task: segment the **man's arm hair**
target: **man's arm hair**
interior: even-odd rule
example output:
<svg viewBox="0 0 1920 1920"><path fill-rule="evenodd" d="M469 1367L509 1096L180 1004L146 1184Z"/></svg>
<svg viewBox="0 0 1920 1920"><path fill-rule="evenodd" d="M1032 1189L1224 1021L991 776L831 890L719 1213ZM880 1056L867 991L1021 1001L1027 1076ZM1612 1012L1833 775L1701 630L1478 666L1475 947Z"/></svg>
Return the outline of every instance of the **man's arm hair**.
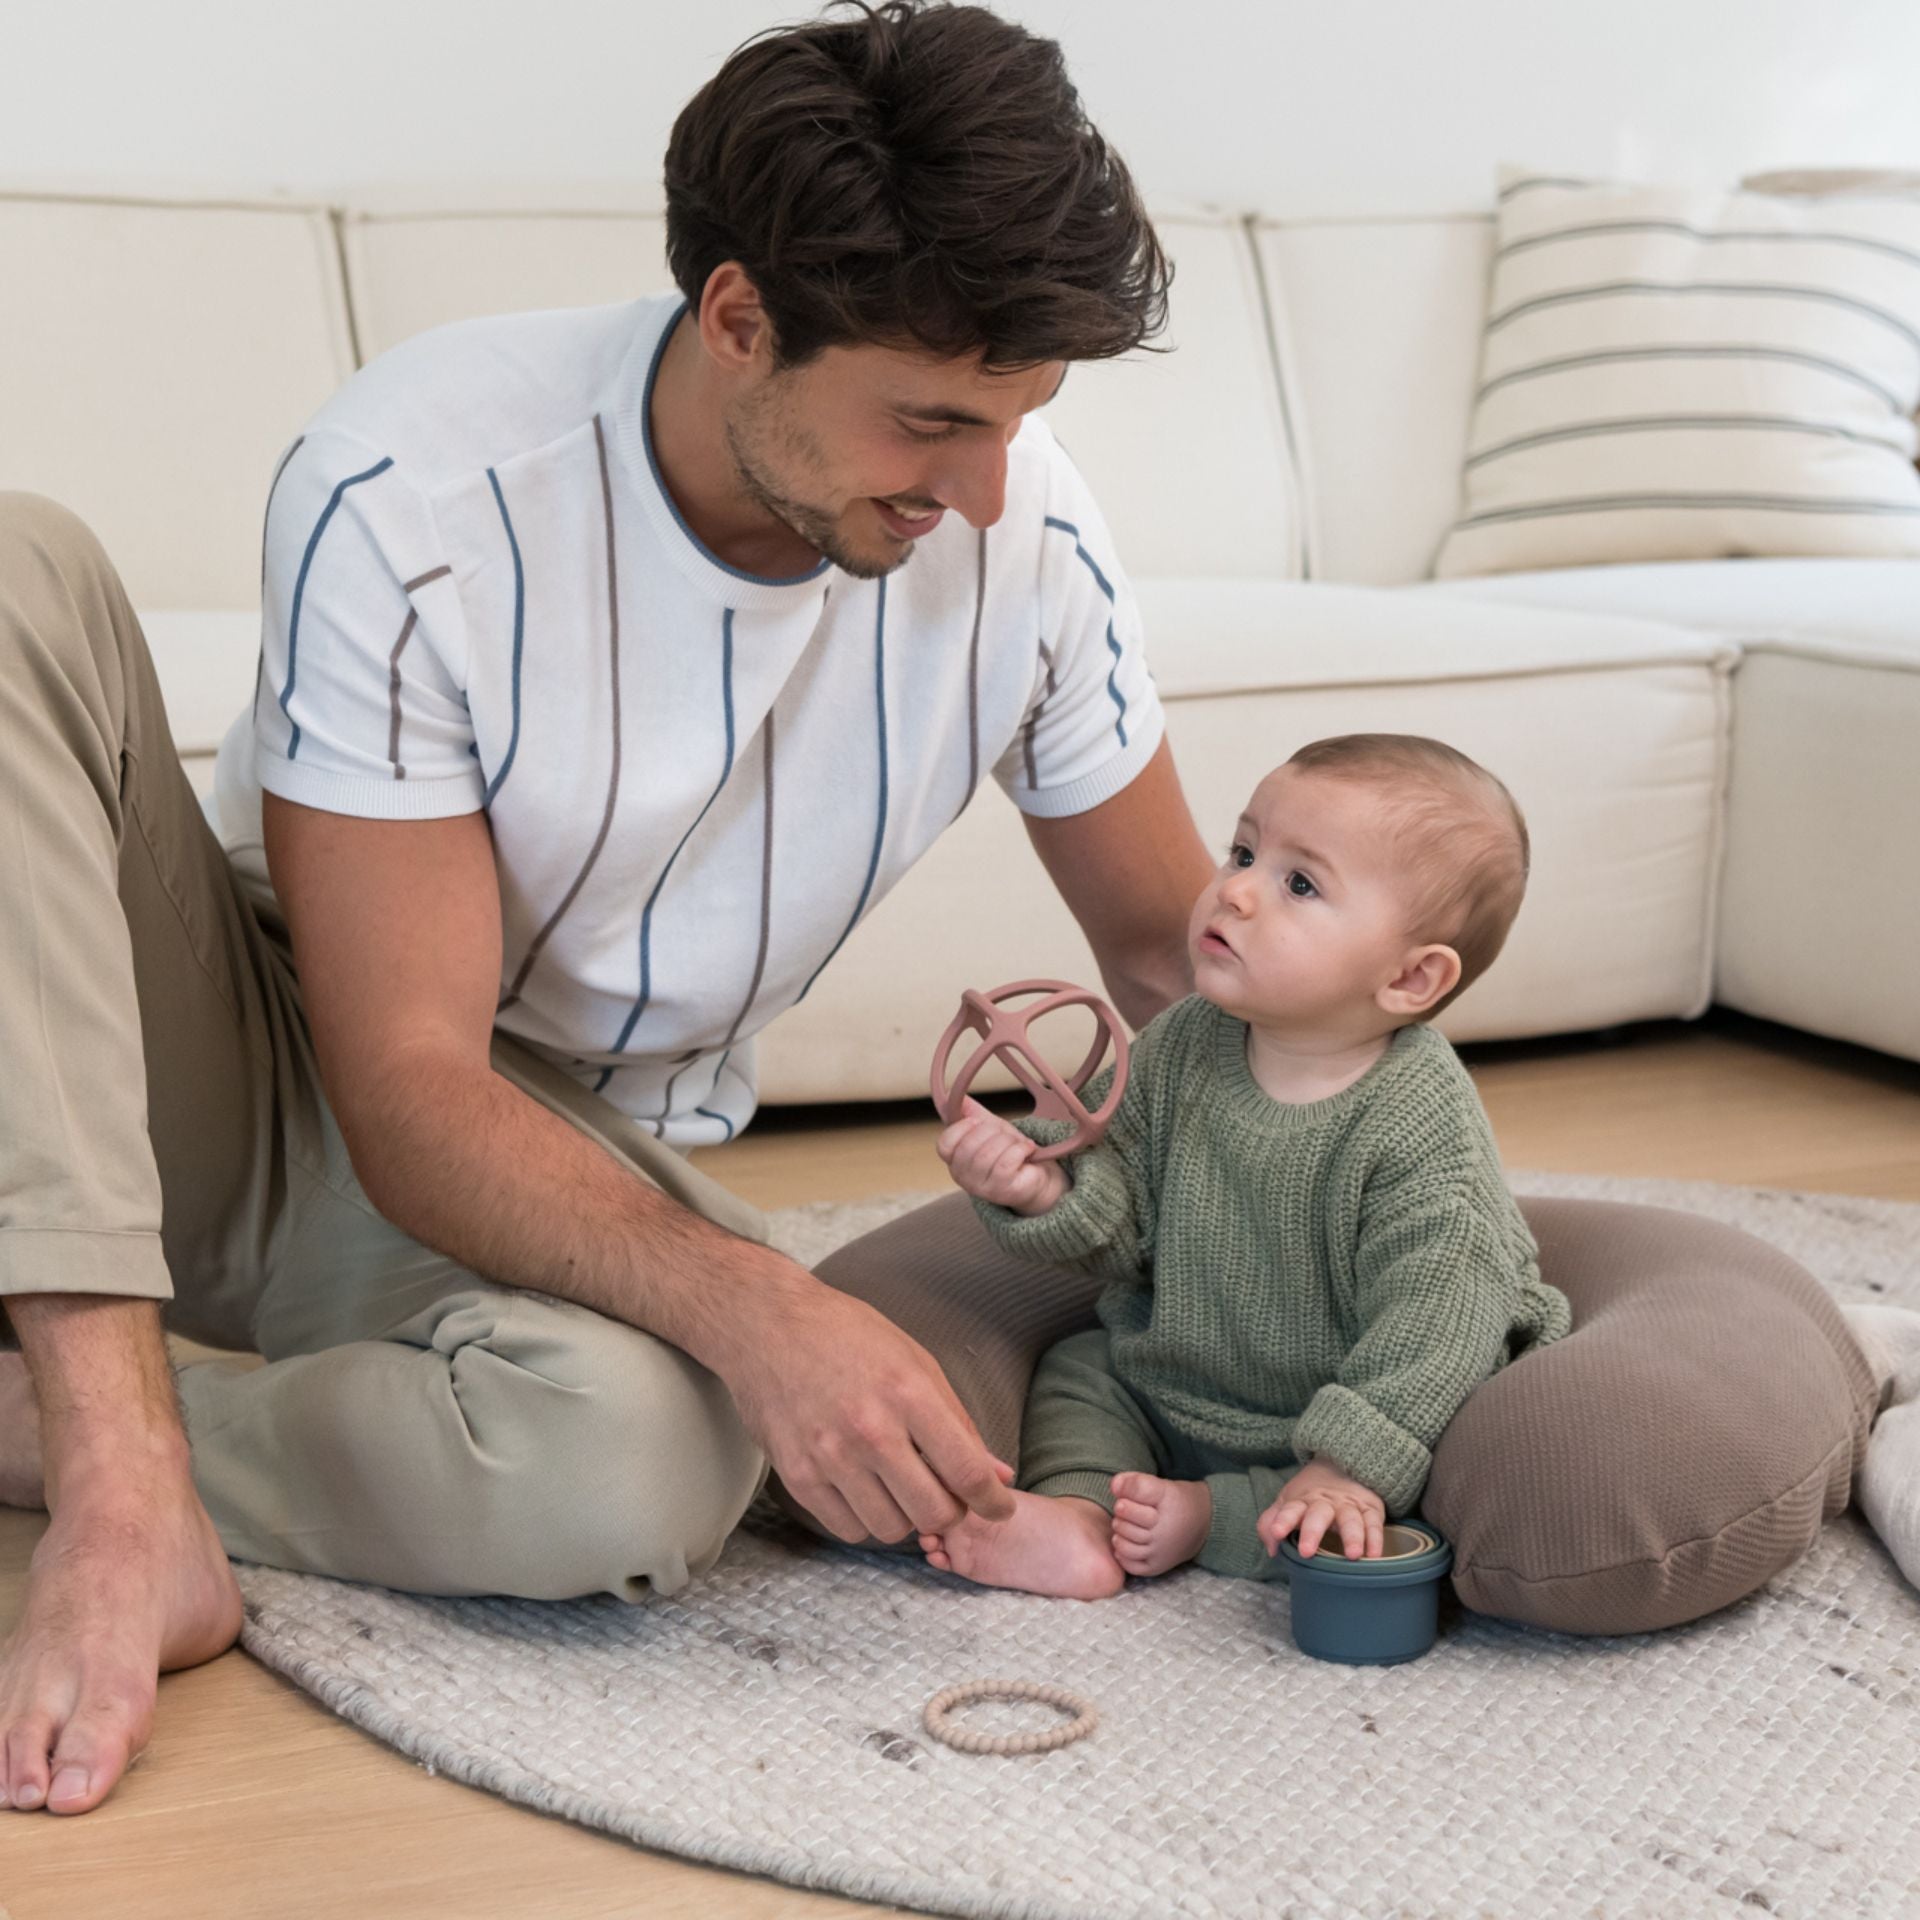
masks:
<svg viewBox="0 0 1920 1920"><path fill-rule="evenodd" d="M322 812L266 795L263 818L269 869L287 919L321 1077L360 1182L375 1207L404 1231L495 1281L557 1294L657 1334L714 1367L739 1319L730 1284L805 1282L792 1263L693 1214L492 1070L489 1051L500 980L502 941L498 882L485 814L426 821L377 821Z"/></svg>

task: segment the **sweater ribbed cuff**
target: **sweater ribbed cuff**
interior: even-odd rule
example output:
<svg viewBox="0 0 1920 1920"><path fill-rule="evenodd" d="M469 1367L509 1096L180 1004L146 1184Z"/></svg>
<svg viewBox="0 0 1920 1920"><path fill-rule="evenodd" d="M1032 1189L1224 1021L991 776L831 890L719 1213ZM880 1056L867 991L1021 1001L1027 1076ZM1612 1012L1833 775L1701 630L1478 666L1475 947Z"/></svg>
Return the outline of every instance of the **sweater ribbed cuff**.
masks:
<svg viewBox="0 0 1920 1920"><path fill-rule="evenodd" d="M1108 1158L1092 1151L1071 1161L1073 1187L1046 1213L1031 1217L976 1199L974 1207L991 1235L1008 1252L1037 1264L1050 1265L1081 1261L1114 1245L1125 1245L1133 1232L1132 1203L1124 1178Z"/></svg>
<svg viewBox="0 0 1920 1920"><path fill-rule="evenodd" d="M1291 1443L1302 1463L1319 1454L1334 1460L1347 1474L1378 1492L1390 1516L1408 1513L1416 1506L1430 1470L1431 1453L1425 1445L1351 1389L1332 1382L1319 1390L1295 1425Z"/></svg>
<svg viewBox="0 0 1920 1920"><path fill-rule="evenodd" d="M1111 1514L1115 1504L1110 1485L1112 1475L1093 1471L1075 1470L1052 1475L1022 1490L1051 1498L1076 1497L1091 1501Z"/></svg>

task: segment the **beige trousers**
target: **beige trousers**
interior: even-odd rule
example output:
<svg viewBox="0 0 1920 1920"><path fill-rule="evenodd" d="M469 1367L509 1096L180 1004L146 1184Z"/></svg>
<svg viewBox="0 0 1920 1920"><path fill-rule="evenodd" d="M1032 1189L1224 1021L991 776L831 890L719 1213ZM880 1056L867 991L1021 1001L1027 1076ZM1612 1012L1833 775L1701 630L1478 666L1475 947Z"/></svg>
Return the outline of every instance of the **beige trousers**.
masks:
<svg viewBox="0 0 1920 1920"><path fill-rule="evenodd" d="M365 1199L322 1091L284 935L270 904L248 896L207 825L174 750L152 662L122 587L95 539L72 514L37 496L0 493L0 1293L79 1292L159 1299L169 1328L219 1347L258 1350L266 1365L213 1362L183 1368L180 1381L200 1493L230 1553L244 1559L427 1592L563 1596L677 1591L709 1566L764 1477L764 1464L718 1379L672 1345L561 1299L490 1283L397 1230ZM739 1234L765 1239L759 1215L555 1067L497 1037L495 1068L674 1198Z"/></svg>

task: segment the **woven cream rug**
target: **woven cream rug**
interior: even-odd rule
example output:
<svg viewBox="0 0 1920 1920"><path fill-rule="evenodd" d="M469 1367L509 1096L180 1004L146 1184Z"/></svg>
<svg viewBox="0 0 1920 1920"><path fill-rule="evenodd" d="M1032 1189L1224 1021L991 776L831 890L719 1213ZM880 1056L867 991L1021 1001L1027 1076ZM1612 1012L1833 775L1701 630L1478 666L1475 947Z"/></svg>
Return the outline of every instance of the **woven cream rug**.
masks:
<svg viewBox="0 0 1920 1920"><path fill-rule="evenodd" d="M1606 1641L1555 1637L1456 1612L1433 1654L1399 1669L1348 1669L1305 1660L1288 1640L1286 1593L1189 1570L1092 1605L975 1589L909 1559L828 1548L755 1514L704 1583L644 1606L429 1600L260 1569L242 1569L249 1652L423 1765L531 1806L694 1858L935 1913L1043 1920L1594 1920L1920 1915L1920 1599L1852 1513L1761 1595L1689 1629ZM1685 1206L1747 1228L1804 1261L1841 1299L1920 1303L1920 1206L1694 1185L1536 1176L1517 1189ZM1096 1699L1105 1717L1095 1737L1050 1755L963 1756L925 1737L919 1711L941 1685L981 1675L1059 1681ZM784 1245L810 1260L918 1197L779 1215ZM970 1723L1000 1730L1049 1722L1045 1709L981 1708Z"/></svg>

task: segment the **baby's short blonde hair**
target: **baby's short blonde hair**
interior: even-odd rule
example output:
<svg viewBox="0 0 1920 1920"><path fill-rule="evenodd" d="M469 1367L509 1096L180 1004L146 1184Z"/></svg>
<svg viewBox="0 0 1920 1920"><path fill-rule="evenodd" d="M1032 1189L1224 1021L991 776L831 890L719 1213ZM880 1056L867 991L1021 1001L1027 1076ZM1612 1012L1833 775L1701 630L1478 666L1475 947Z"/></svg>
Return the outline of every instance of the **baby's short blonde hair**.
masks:
<svg viewBox="0 0 1920 1920"><path fill-rule="evenodd" d="M1302 747L1286 764L1305 773L1376 787L1392 824L1399 861L1411 882L1408 935L1417 942L1445 944L1456 951L1463 967L1458 984L1419 1018L1431 1019L1485 972L1499 954L1523 900L1530 864L1530 843L1524 817L1505 784L1475 761L1439 740L1407 734L1367 733L1325 738Z"/></svg>

